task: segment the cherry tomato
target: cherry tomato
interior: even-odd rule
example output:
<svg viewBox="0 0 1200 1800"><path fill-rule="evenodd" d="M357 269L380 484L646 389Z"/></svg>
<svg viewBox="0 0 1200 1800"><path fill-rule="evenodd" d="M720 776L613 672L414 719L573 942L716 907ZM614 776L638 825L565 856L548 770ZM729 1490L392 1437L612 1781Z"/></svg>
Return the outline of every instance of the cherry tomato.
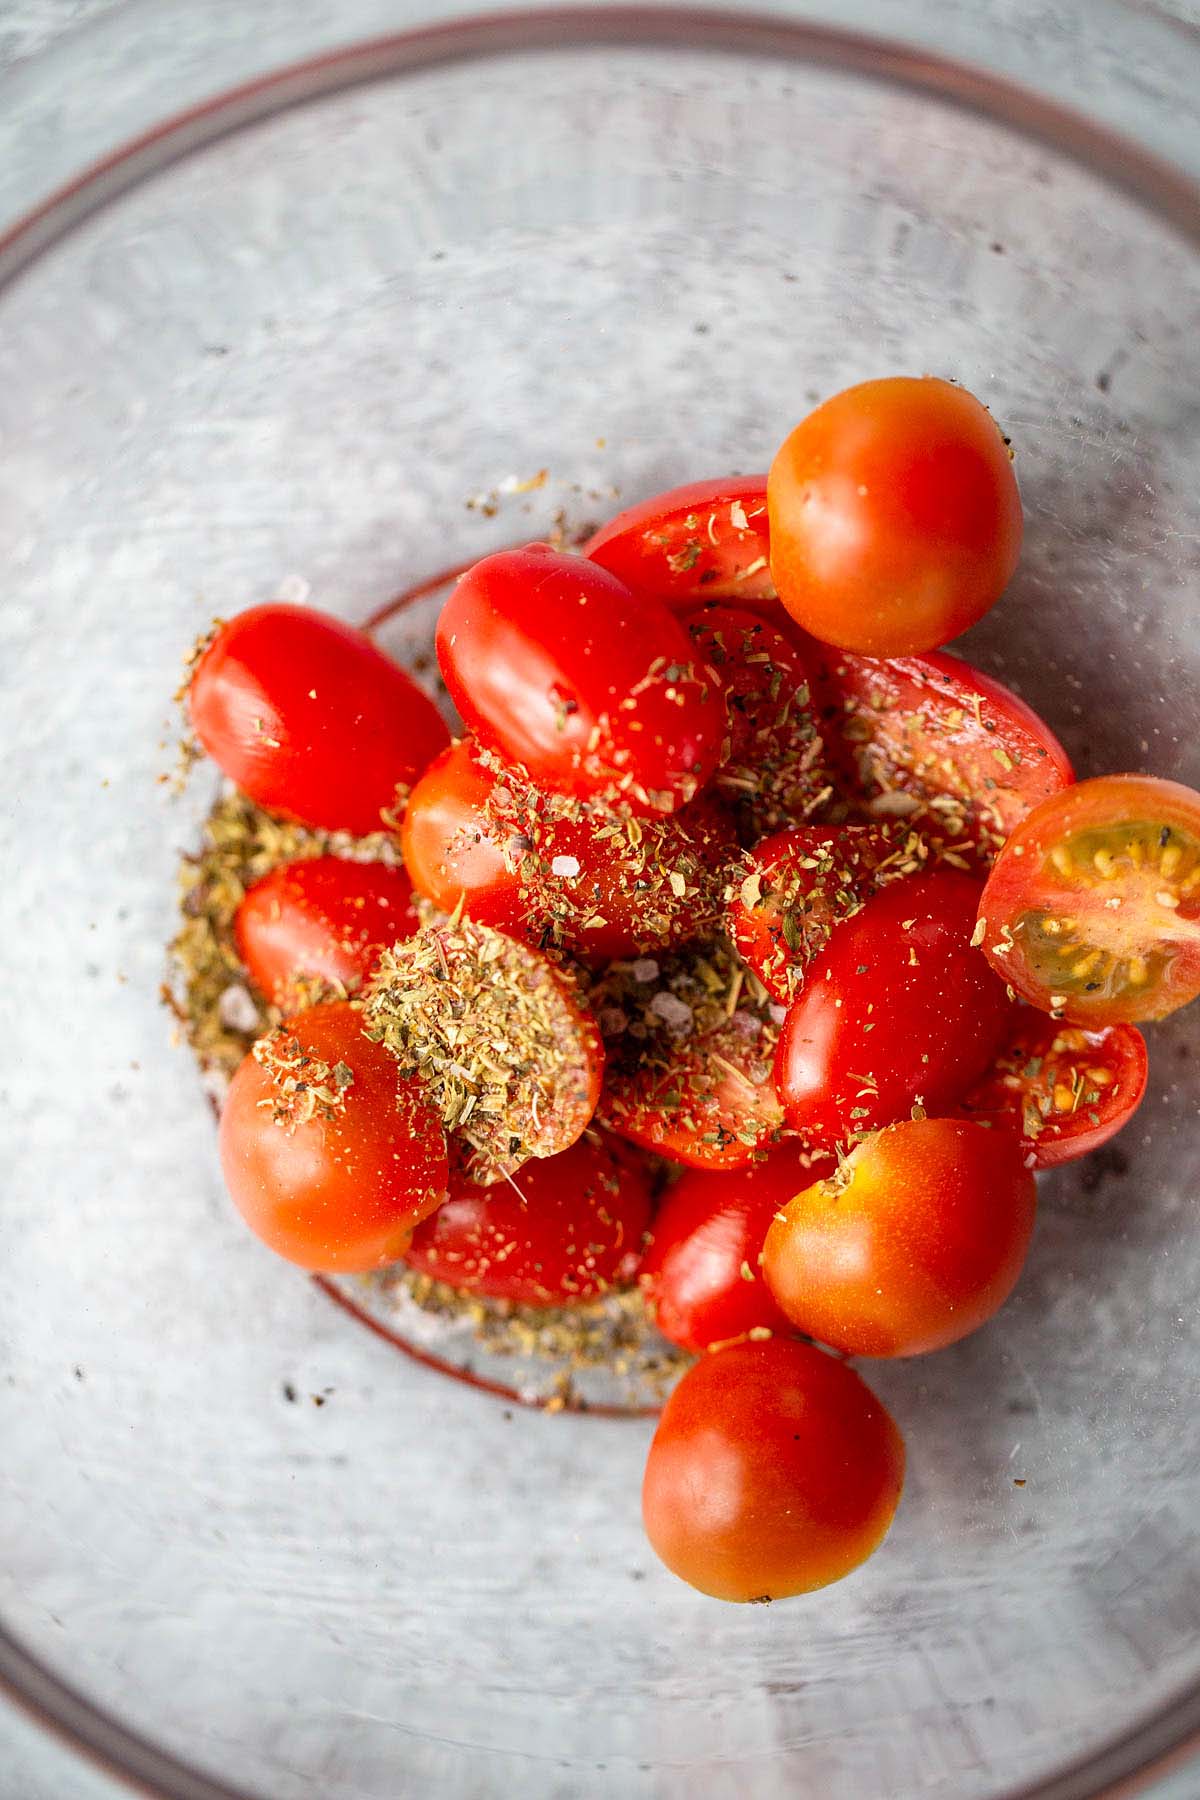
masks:
<svg viewBox="0 0 1200 1800"><path fill-rule="evenodd" d="M671 1571L707 1595L730 1601L774 1600L824 1587L848 1574L876 1549L890 1526L903 1487L904 1441L888 1412L849 1366L806 1344L774 1339L728 1346L704 1357L684 1374L667 1402L651 1445L643 1486L643 1517L650 1544Z"/></svg>
<svg viewBox="0 0 1200 1800"><path fill-rule="evenodd" d="M883 662L844 655L827 657L814 675L822 695L822 725L832 746L841 741L840 774L847 787L861 797L872 817L893 819L916 829L952 866L986 868L1007 836L1033 807L1074 780L1070 759L1051 731L1023 701L997 681L950 654L938 654Z"/></svg>
<svg viewBox="0 0 1200 1800"><path fill-rule="evenodd" d="M944 1347L971 1333L995 1314L1014 1287L1024 1264L1036 1211L1036 1184L1017 1136L971 1120L923 1119L905 1121L865 1139L829 1180L820 1181L788 1203L768 1231L762 1264L767 1282L782 1310L798 1329L846 1354L888 1357L915 1355Z"/></svg>
<svg viewBox="0 0 1200 1800"><path fill-rule="evenodd" d="M1088 1027L1165 1017L1200 993L1200 792L1161 778L1127 774L1090 779L1047 799L1015 830L991 873L979 911L983 950L998 972L1023 997L1055 1018Z"/></svg>
<svg viewBox="0 0 1200 1800"><path fill-rule="evenodd" d="M811 1143L826 1147L907 1116L914 1104L937 1111L957 1100L988 1065L1010 1016L1006 991L971 944L980 884L951 870L906 878L880 890L852 917L837 927L821 955L810 965L803 990L790 1007L779 1039L774 1082L789 1123Z"/></svg>
<svg viewBox="0 0 1200 1800"><path fill-rule="evenodd" d="M781 602L805 629L824 642L880 658L907 655L938 647L975 623L998 599L1016 568L1022 536L1022 507L1006 441L985 407L966 390L934 377L898 377L861 383L824 402L792 431L773 461L768 480L772 572Z"/></svg>
<svg viewBox="0 0 1200 1800"><path fill-rule="evenodd" d="M724 693L727 729L721 761L712 789L734 807L747 842L809 815L829 794L823 746L815 724L808 663L798 646L763 619L746 610L713 604L686 615L684 619L699 661L716 673Z"/></svg>
<svg viewBox="0 0 1200 1800"><path fill-rule="evenodd" d="M189 714L200 742L222 771L258 804L278 814L321 829L364 835L381 830L397 805L397 787L410 784L449 740L449 731L429 698L364 634L341 620L306 607L274 603L251 608L222 625L197 662L188 691Z"/></svg>
<svg viewBox="0 0 1200 1800"><path fill-rule="evenodd" d="M860 911L867 898L888 879L915 873L920 869L919 847L909 852L906 834L888 826L808 826L781 831L761 841L743 860L743 872L733 879L726 923L734 946L776 1000L788 1005L803 985L804 971L826 945L837 926Z"/></svg>
<svg viewBox="0 0 1200 1800"><path fill-rule="evenodd" d="M449 1169L441 1121L421 1081L400 1079L390 1053L363 1037L358 1013L344 1001L318 1005L288 1021L261 1041L241 1064L230 1086L220 1121L220 1154L228 1192L251 1230L281 1256L310 1270L357 1273L384 1266L402 1255L414 1227L444 1199Z"/></svg>
<svg viewBox="0 0 1200 1800"><path fill-rule="evenodd" d="M587 1136L558 1156L524 1165L516 1177L516 1188L506 1183L481 1188L462 1176L452 1176L448 1200L417 1228L406 1256L409 1265L464 1292L486 1295L531 1307L561 1306L589 1299L633 1279L651 1211L649 1173L636 1157L608 1139Z"/></svg>
<svg viewBox="0 0 1200 1800"><path fill-rule="evenodd" d="M362 986L374 971L381 948L416 931L421 923L411 901L411 885L404 869L377 862L361 863L332 855L281 864L248 890L234 917L234 933L239 954L257 988L275 1006L285 1007L304 1000L304 983L314 981L351 992Z"/></svg>
<svg viewBox="0 0 1200 1800"><path fill-rule="evenodd" d="M479 760L467 739L440 756L412 791L404 822L401 846L416 889L443 911L452 912L461 901L467 915L541 947L558 946L588 957L617 957L715 933L723 909L724 869L734 850L728 819L705 795L666 819L622 820L586 807L542 795L514 771L499 776Z"/></svg>
<svg viewBox="0 0 1200 1800"><path fill-rule="evenodd" d="M653 1316L664 1337L697 1354L754 1330L788 1331L789 1325L764 1283L759 1260L768 1227L781 1206L820 1176L833 1173L833 1159L805 1151L797 1144L785 1143L772 1150L764 1161L726 1172L686 1171L667 1193L657 1213L639 1278L653 1306Z"/></svg>
<svg viewBox="0 0 1200 1800"><path fill-rule="evenodd" d="M773 599L775 592L770 570L765 475L697 482L655 496L625 510L598 530L583 546L584 555L609 571L636 592L655 596L676 607L691 605L698 598L732 597L740 603Z"/></svg>
<svg viewBox="0 0 1200 1800"><path fill-rule="evenodd" d="M618 579L588 560L536 545L487 557L463 577L443 609L437 631L438 658L451 696L479 742L524 767L537 786L578 798L619 799L637 813L671 813L695 795L717 766L723 734L723 705L714 683L700 672L687 632L662 603L634 594Z"/></svg>
<svg viewBox="0 0 1200 1800"><path fill-rule="evenodd" d="M1013 1126L1023 1137L1029 1167L1050 1168L1078 1159L1103 1144L1122 1128L1141 1102L1147 1082L1148 1064L1145 1042L1137 1028L1123 1023L1090 1031L1057 1023L1024 1008L1014 1011L1014 1023L991 1068L960 1102L963 1115Z"/></svg>

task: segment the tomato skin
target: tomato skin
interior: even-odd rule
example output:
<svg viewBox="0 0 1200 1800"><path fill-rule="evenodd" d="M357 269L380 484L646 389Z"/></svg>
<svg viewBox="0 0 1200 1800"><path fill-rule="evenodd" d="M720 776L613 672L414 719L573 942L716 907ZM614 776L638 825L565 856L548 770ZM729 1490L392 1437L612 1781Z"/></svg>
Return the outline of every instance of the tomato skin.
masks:
<svg viewBox="0 0 1200 1800"><path fill-rule="evenodd" d="M937 1111L955 1101L987 1066L1005 1028L1009 1011L1005 989L970 943L981 889L970 877L944 870L899 881L877 892L856 915L839 926L809 969L803 989L788 1011L778 1043L774 1082L789 1123L812 1144L827 1147L906 1117L916 1102Z"/></svg>
<svg viewBox="0 0 1200 1800"><path fill-rule="evenodd" d="M449 1168L441 1121L419 1082L400 1080L390 1053L362 1036L359 1014L344 1001L314 1006L279 1029L319 1066L347 1065L354 1076L341 1104L328 1118L317 1115L292 1127L276 1123L271 1110L280 1088L251 1052L234 1074L220 1119L219 1146L224 1177L232 1200L251 1230L277 1254L307 1269L325 1272L362 1272L387 1265L403 1254L414 1226L443 1201Z"/></svg>
<svg viewBox="0 0 1200 1800"><path fill-rule="evenodd" d="M628 1285L636 1270L641 1246L651 1216L650 1183L646 1167L622 1146L598 1137L587 1136L559 1155L525 1164L516 1177L520 1195L507 1183L481 1187L460 1174L452 1174L449 1195L440 1208L417 1227L405 1259L409 1265L462 1291L502 1299L529 1307L561 1306L591 1299L613 1286Z"/></svg>
<svg viewBox="0 0 1200 1800"><path fill-rule="evenodd" d="M807 816L829 793L823 745L815 723L809 662L800 647L766 620L746 609L712 603L683 616L699 661L714 671L723 689L727 732L711 790L735 810L746 842L754 842L768 832Z"/></svg>
<svg viewBox="0 0 1200 1800"><path fill-rule="evenodd" d="M542 948L555 943L587 958L614 958L676 943L716 929L723 903L723 870L734 852L732 825L705 794L677 813L639 825L633 834L606 816L555 817L543 798L517 776L499 777L481 763L466 739L439 757L411 793L401 843L417 891L449 913L462 901L466 915ZM685 892L680 896L669 884L672 871L685 875ZM555 873L555 862L577 869L573 875Z"/></svg>
<svg viewBox="0 0 1200 1800"><path fill-rule="evenodd" d="M937 648L976 622L996 602L1016 569L1023 529L1020 496L1005 440L985 407L966 390L934 377L889 377L848 388L821 405L794 429L775 456L768 478L771 567L781 602L805 630L824 642L872 656L895 657Z"/></svg>
<svg viewBox="0 0 1200 1800"><path fill-rule="evenodd" d="M979 912L983 951L999 974L1030 1004L1068 1023L1090 1028L1164 1018L1196 997L1200 984L1200 793L1173 781L1132 773L1089 779L1047 799L1015 829L989 876Z"/></svg>
<svg viewBox="0 0 1200 1800"><path fill-rule="evenodd" d="M854 915L892 870L912 875L920 869L919 859L905 850L905 835L885 825L807 826L782 830L760 841L745 858L738 878L734 878L727 913L727 929L735 947L775 1000L789 1005L801 988L805 969L821 951L841 923Z"/></svg>
<svg viewBox="0 0 1200 1800"><path fill-rule="evenodd" d="M650 1543L667 1568L708 1596L736 1602L781 1598L822 1588L850 1573L877 1548L891 1524L903 1485L905 1456L902 1437L886 1409L847 1365L808 1345L777 1339L733 1345L708 1354L684 1374L667 1402L651 1445L643 1485L643 1519Z"/></svg>
<svg viewBox="0 0 1200 1800"><path fill-rule="evenodd" d="M238 952L256 986L272 1004L283 1007L299 999L295 977L307 977L351 992L361 987L374 971L381 948L417 931L420 921L413 905L411 884L404 869L379 862L363 863L332 855L281 864L248 890L235 915L234 934Z"/></svg>
<svg viewBox="0 0 1200 1800"><path fill-rule="evenodd" d="M575 797L619 799L640 814L673 812L698 792L717 767L723 734L722 697L701 673L685 629L661 603L633 593L612 574L585 559L535 545L486 557L463 577L442 611L437 632L437 656L451 696L479 742L525 768L537 786Z"/></svg>
<svg viewBox="0 0 1200 1800"><path fill-rule="evenodd" d="M308 607L271 603L249 609L223 624L197 663L188 691L188 707L197 738L222 771L257 804L282 816L320 829L364 835L384 829L384 816L396 807L398 784L410 784L449 740L449 730L434 706L400 666L382 653L369 637L343 621Z"/></svg>
<svg viewBox="0 0 1200 1800"><path fill-rule="evenodd" d="M787 1333L791 1327L764 1283L759 1260L768 1227L778 1210L799 1191L834 1169L833 1160L786 1142L771 1151L765 1160L726 1173L689 1169L668 1190L656 1215L639 1279L653 1307L654 1318L660 1333L681 1347L698 1354L758 1328Z"/></svg>
<svg viewBox="0 0 1200 1800"><path fill-rule="evenodd" d="M1015 1135L972 1121L933 1118L904 1121L870 1137L856 1147L832 1181L818 1183L789 1202L768 1231L763 1258L764 1276L779 1305L796 1328L846 1354L888 1358L922 1354L957 1342L991 1318L1012 1291L1023 1267L1036 1214L1036 1185Z"/></svg>
<svg viewBox="0 0 1200 1800"><path fill-rule="evenodd" d="M1037 1169L1056 1167L1081 1158L1112 1138L1128 1121L1144 1097L1148 1073L1147 1049L1141 1033L1128 1023L1090 1031L1062 1025L1021 1007L992 1066L963 1098L959 1105L962 1117L992 1120L996 1126L1015 1129L1022 1138L1027 1166Z"/></svg>
<svg viewBox="0 0 1200 1800"><path fill-rule="evenodd" d="M584 555L609 571L636 592L652 595L678 609L701 599L732 598L739 603L773 601L775 591L770 569L765 474L695 482L654 496L622 511L598 530L583 546Z"/></svg>
<svg viewBox="0 0 1200 1800"><path fill-rule="evenodd" d="M880 660L828 652L814 663L814 681L820 696L821 725L843 788L859 797L869 814L917 829L937 851L948 850L952 866L987 869L1004 840L1035 805L1075 780L1070 760L1052 731L1025 702L1001 683L957 657L944 653Z"/></svg>

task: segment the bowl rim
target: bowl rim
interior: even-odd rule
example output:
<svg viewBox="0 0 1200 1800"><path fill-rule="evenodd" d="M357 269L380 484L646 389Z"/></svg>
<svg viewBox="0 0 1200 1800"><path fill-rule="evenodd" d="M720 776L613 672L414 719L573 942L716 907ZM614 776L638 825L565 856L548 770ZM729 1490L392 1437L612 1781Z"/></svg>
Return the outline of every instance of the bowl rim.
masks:
<svg viewBox="0 0 1200 1800"><path fill-rule="evenodd" d="M566 5L459 15L324 48L234 83L218 81L200 97L98 150L93 142L75 174L0 217L0 294L47 251L121 195L199 149L286 110L339 91L437 66L535 51L575 50L592 46L676 47L779 57L833 68L937 96L1062 151L1130 194L1200 248L1200 158L1171 157L1031 86L921 45L796 14L808 8L796 0L784 13L748 12L668 4ZM203 1773L126 1726L55 1673L0 1620L0 1695L62 1744L148 1800L252 1800L251 1793ZM1125 1800L1200 1755L1200 1682L1192 1682L1141 1716L1133 1725L1045 1777L1006 1791L994 1800ZM78 57L99 27L83 26L20 68L20 85L53 83L54 71ZM1185 56L1200 70L1200 31L1153 8L1125 7L1178 33ZM134 0L97 23L110 33L133 33L139 16L162 10L162 0ZM0 98L14 92L8 75L0 79Z"/></svg>

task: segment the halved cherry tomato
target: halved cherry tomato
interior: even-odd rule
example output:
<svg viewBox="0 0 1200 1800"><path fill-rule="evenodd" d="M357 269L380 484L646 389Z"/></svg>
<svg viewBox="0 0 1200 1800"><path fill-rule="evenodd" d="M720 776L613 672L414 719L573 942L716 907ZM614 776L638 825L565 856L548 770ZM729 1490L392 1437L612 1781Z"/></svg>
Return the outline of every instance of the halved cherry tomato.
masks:
<svg viewBox="0 0 1200 1800"><path fill-rule="evenodd" d="M588 1135L562 1154L523 1166L514 1182L482 1187L453 1174L448 1199L416 1231L405 1257L410 1266L466 1292L490 1296L533 1307L561 1306L593 1298L613 1286L628 1285L634 1277L651 1212L649 1175L636 1154L604 1137Z"/></svg>
<svg viewBox="0 0 1200 1800"><path fill-rule="evenodd" d="M731 825L706 794L668 818L627 819L539 793L514 770L501 775L478 759L469 740L462 740L436 760L411 794L402 832L403 853L416 889L446 913L462 903L467 915L541 947L559 946L588 957L615 958L714 933L722 913L725 867L734 851Z"/></svg>
<svg viewBox="0 0 1200 1800"><path fill-rule="evenodd" d="M443 1201L449 1171L441 1121L420 1079L400 1079L389 1052L364 1038L358 1013L343 1001L318 1005L288 1021L261 1041L240 1065L229 1088L220 1123L220 1158L229 1193L249 1227L277 1254L310 1270L353 1273L385 1266L403 1254L413 1228Z"/></svg>
<svg viewBox="0 0 1200 1800"><path fill-rule="evenodd" d="M1161 778L1124 774L1087 780L1047 800L1016 829L994 867L980 906L980 935L984 951L1002 977L1023 997L1053 1017L1088 1027L1165 1017L1200 993L1200 792Z"/></svg>
<svg viewBox="0 0 1200 1800"><path fill-rule="evenodd" d="M371 976L383 947L409 935L421 924L411 900L411 883L402 867L325 855L280 865L248 890L234 917L234 933L239 953L256 987L277 1007L301 1003L306 981L354 991Z"/></svg>
<svg viewBox="0 0 1200 1800"><path fill-rule="evenodd" d="M621 512L597 531L583 546L584 554L638 592L660 598L676 608L694 603L697 598L734 598L739 604L773 599L775 590L770 570L765 475L696 482L654 496Z"/></svg>
<svg viewBox="0 0 1200 1800"><path fill-rule="evenodd" d="M381 830L397 806L397 790L410 784L449 740L449 731L433 704L401 667L385 656L367 636L341 620L307 607L273 603L248 609L222 625L197 662L187 694L191 720L201 744L225 774L256 803L283 816L322 829L364 835Z"/></svg>
<svg viewBox="0 0 1200 1800"><path fill-rule="evenodd" d="M798 1143L782 1143L761 1162L721 1173L689 1168L668 1191L656 1215L639 1279L651 1302L657 1328L670 1340L697 1354L756 1330L787 1331L790 1326L764 1283L759 1259L768 1228L780 1207L818 1178L834 1171L833 1159L805 1151Z"/></svg>
<svg viewBox="0 0 1200 1800"><path fill-rule="evenodd" d="M808 816L830 793L822 743L816 727L807 658L794 642L753 612L714 603L683 617L699 660L716 673L724 693L727 727L720 765L712 782L713 791L734 808L747 842Z"/></svg>
<svg viewBox="0 0 1200 1800"><path fill-rule="evenodd" d="M869 896L888 880L917 873L921 866L921 845L909 843L909 832L886 825L803 826L777 832L748 852L732 882L727 925L737 950L776 1000L789 1005L801 988L806 968L824 948L836 927L861 910Z"/></svg>
<svg viewBox="0 0 1200 1800"><path fill-rule="evenodd" d="M699 950L681 952L668 959L644 958L629 964L612 964L593 999L608 1048L608 1065L597 1116L616 1133L643 1147L695 1168L731 1169L751 1162L760 1148L777 1136L784 1118L772 1078L772 1060L778 1035L768 1007L756 1000L731 957Z"/></svg>
<svg viewBox="0 0 1200 1800"><path fill-rule="evenodd" d="M637 813L671 813L695 795L717 767L724 729L721 694L701 670L686 631L663 604L632 593L622 582L589 560L535 545L489 556L464 575L442 611L437 632L438 659L451 695L479 742L524 767L536 785L578 798L619 799Z"/></svg>
<svg viewBox="0 0 1200 1800"><path fill-rule="evenodd" d="M783 1311L796 1328L846 1354L889 1357L914 1355L941 1348L973 1332L996 1312L1013 1289L1024 1264L1036 1212L1036 1184L1016 1135L965 1119L922 1119L901 1122L865 1139L831 1176L790 1200L768 1231L762 1262L766 1281Z"/></svg>
<svg viewBox="0 0 1200 1800"><path fill-rule="evenodd" d="M831 653L814 675L822 695L821 720L833 755L841 743L841 778L875 818L890 818L914 827L950 865L962 868L986 867L1009 833L1034 806L1074 780L1070 760L1054 735L1032 710L1005 686L959 659L946 654L900 658L887 662Z"/></svg>
<svg viewBox="0 0 1200 1800"><path fill-rule="evenodd" d="M1022 508L1007 443L986 408L962 387L928 376L874 380L846 389L821 405L794 429L774 458L768 479L772 572L781 601L804 628L823 641L872 656L904 656L935 648L974 624L998 599L1016 568L1022 536Z"/></svg>
<svg viewBox="0 0 1200 1800"><path fill-rule="evenodd" d="M643 1518L650 1543L667 1568L703 1593L730 1602L766 1601L812 1591L842 1578L872 1554L887 1533L899 1501L904 1475L904 1442L888 1411L846 1364L808 1345L777 1339L732 1345L704 1357L684 1374L668 1401L652 1442L643 1482Z"/></svg>
<svg viewBox="0 0 1200 1800"><path fill-rule="evenodd" d="M837 927L822 953L810 964L803 990L787 1012L776 1056L775 1085L789 1123L811 1143L827 1147L908 1116L914 1104L937 1111L957 1100L988 1065L1006 1027L1010 1008L1004 987L971 944L981 887L967 876L944 870L906 878L876 892L857 914Z"/></svg>
<svg viewBox="0 0 1200 1800"><path fill-rule="evenodd" d="M991 1068L959 1103L963 1116L1015 1127L1024 1142L1028 1166L1048 1169L1077 1159L1104 1144L1123 1127L1141 1102L1147 1082L1148 1062L1145 1041L1134 1025L1121 1024L1089 1030L1050 1021L1043 1015L1024 1008L1014 1010L1014 1023Z"/></svg>

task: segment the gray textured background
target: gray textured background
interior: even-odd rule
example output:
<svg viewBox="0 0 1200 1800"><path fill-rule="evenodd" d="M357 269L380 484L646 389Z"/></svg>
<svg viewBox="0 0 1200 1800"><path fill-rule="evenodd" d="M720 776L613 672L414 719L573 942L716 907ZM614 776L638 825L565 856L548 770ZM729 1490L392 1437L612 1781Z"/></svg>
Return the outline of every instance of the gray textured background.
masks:
<svg viewBox="0 0 1200 1800"><path fill-rule="evenodd" d="M85 1766L23 1719L0 1708L0 1800L112 1800L124 1792ZM58 35L113 8L120 0L0 0L0 70L21 57L35 55ZM1197 1800L1200 1795L1200 1771L1182 1772L1171 1782L1154 1788L1155 1800ZM1200 0L1176 0L1169 10L1193 23L1200 23ZM186 19L206 9L210 0L178 0L181 28L186 28ZM981 9L1001 10L1005 0L971 0Z"/></svg>

